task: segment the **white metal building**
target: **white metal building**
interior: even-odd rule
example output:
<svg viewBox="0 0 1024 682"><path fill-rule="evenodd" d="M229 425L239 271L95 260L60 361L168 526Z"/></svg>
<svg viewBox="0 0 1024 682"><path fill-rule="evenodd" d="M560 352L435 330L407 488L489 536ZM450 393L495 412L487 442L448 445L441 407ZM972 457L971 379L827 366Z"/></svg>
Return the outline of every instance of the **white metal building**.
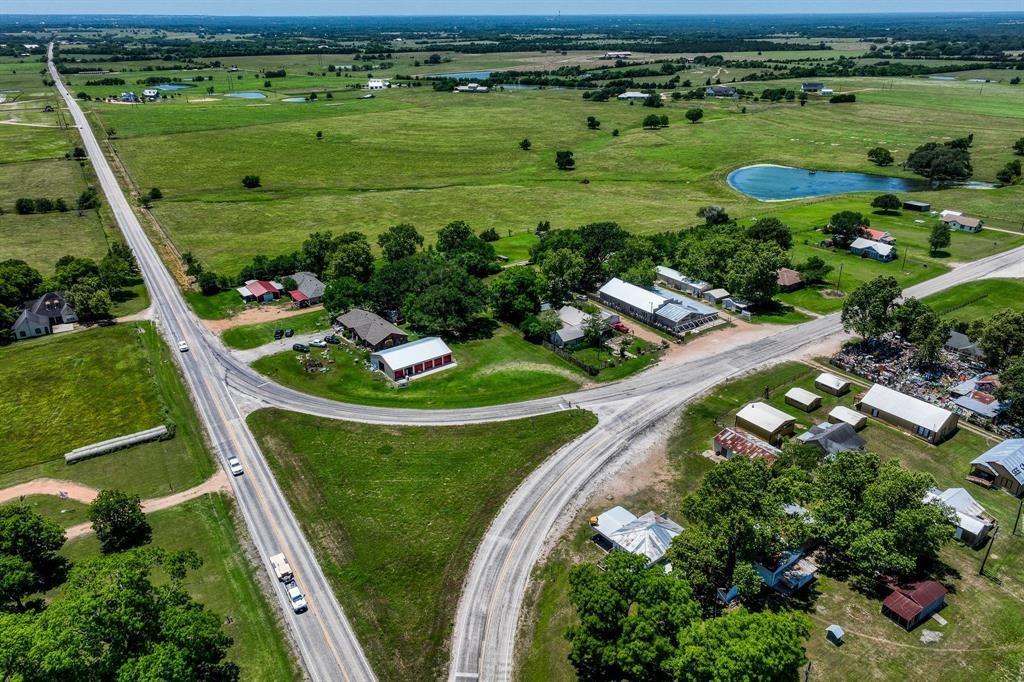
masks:
<svg viewBox="0 0 1024 682"><path fill-rule="evenodd" d="M411 379L423 374L455 366L452 351L440 337L426 337L414 341L378 351L371 354L370 359L372 369L380 371L393 380Z"/></svg>

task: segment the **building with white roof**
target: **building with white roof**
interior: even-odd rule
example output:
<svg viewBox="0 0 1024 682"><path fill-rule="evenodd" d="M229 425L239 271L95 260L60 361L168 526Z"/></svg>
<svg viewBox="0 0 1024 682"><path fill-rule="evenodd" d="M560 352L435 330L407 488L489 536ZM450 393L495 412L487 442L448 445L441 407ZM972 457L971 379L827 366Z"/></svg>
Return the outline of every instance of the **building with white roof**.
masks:
<svg viewBox="0 0 1024 682"><path fill-rule="evenodd" d="M815 387L826 392L836 396L842 396L850 390L851 382L828 372L822 372L815 380Z"/></svg>
<svg viewBox="0 0 1024 682"><path fill-rule="evenodd" d="M699 279L691 278L684 274L674 269L664 266L656 266L656 271L658 280L665 284L681 291L695 298L700 299L706 291L712 289L712 285Z"/></svg>
<svg viewBox="0 0 1024 682"><path fill-rule="evenodd" d="M477 83L470 83L463 85L459 85L454 88L454 92L475 93L487 93L490 89Z"/></svg>
<svg viewBox="0 0 1024 682"><path fill-rule="evenodd" d="M950 509L956 515L956 537L971 547L978 547L984 543L995 524L994 518L963 488L949 488L943 491L933 488L928 491L923 499L923 503L939 504Z"/></svg>
<svg viewBox="0 0 1024 682"><path fill-rule="evenodd" d="M815 393L799 387L791 387L785 395L785 402L806 412L810 412L820 407L822 398Z"/></svg>
<svg viewBox="0 0 1024 682"><path fill-rule="evenodd" d="M612 278L598 292L601 302L649 324L664 328L675 333L679 333L702 326L718 318L718 312L707 306L677 294L655 287L649 289L626 282L618 278Z"/></svg>
<svg viewBox="0 0 1024 682"><path fill-rule="evenodd" d="M860 411L907 430L927 441L934 444L946 439L957 429L958 417L955 413L919 399L904 394L876 383L861 399L857 406Z"/></svg>
<svg viewBox="0 0 1024 682"><path fill-rule="evenodd" d="M710 289L704 292L703 297L706 301L717 304L722 302L726 299L730 297L730 293L725 288L713 288L715 289Z"/></svg>
<svg viewBox="0 0 1024 682"><path fill-rule="evenodd" d="M390 87L390 81L385 79L377 78L369 78L365 87L365 89L370 90L382 90Z"/></svg>
<svg viewBox="0 0 1024 682"><path fill-rule="evenodd" d="M784 437L794 434L796 419L788 414L766 403L760 402L754 402L746 405L736 414L735 421L736 425L751 432L772 444L778 444Z"/></svg>
<svg viewBox="0 0 1024 682"><path fill-rule="evenodd" d="M455 366L452 351L440 337L425 337L421 339L371 353L370 360L372 369L380 371L393 380L412 379L428 372L434 372Z"/></svg>
<svg viewBox="0 0 1024 682"><path fill-rule="evenodd" d="M944 210L940 214L940 221L948 226L952 230L971 232L980 232L983 227L983 220L967 216L958 211Z"/></svg>
<svg viewBox="0 0 1024 682"><path fill-rule="evenodd" d="M683 529L673 521L651 511L638 518L623 507L617 506L591 519L591 524L595 531L611 544L614 549L644 556L648 558L648 565L652 565L662 559L673 538L680 534Z"/></svg>
<svg viewBox="0 0 1024 682"><path fill-rule="evenodd" d="M626 91L617 96L617 99L622 100L647 100L651 95L648 93L637 91Z"/></svg>
<svg viewBox="0 0 1024 682"><path fill-rule="evenodd" d="M874 259L883 262L888 262L893 260L898 256L895 247L891 245L861 237L859 237L851 243L849 249L852 254Z"/></svg>
<svg viewBox="0 0 1024 682"><path fill-rule="evenodd" d="M967 479L989 488L999 488L1017 497L1024 495L1024 437L1015 439L1008 439L994 446L971 462L972 470Z"/></svg>
<svg viewBox="0 0 1024 682"><path fill-rule="evenodd" d="M833 424L844 423L852 427L855 431L864 428L867 422L867 417L863 414L844 406L840 405L833 408L829 413L827 417L829 422Z"/></svg>

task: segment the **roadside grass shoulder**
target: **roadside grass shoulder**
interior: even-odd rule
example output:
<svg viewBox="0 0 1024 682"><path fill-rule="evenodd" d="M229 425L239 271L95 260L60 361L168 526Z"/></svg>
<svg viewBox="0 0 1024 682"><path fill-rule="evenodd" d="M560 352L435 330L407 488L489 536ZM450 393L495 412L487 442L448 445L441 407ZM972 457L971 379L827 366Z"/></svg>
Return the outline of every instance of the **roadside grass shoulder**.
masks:
<svg viewBox="0 0 1024 682"><path fill-rule="evenodd" d="M197 291L185 291L184 296L195 314L201 319L206 320L224 319L243 309L244 305L235 289L230 289L211 296L205 295Z"/></svg>
<svg viewBox="0 0 1024 682"><path fill-rule="evenodd" d="M269 322L261 323L230 328L223 332L222 337L224 344L230 348L241 349L247 349L254 348L274 340L273 336L275 329L293 329L296 334L303 334L321 330L327 333L332 329L326 312L321 309Z"/></svg>
<svg viewBox="0 0 1024 682"><path fill-rule="evenodd" d="M957 320L968 322L981 318L986 318L1004 309L1024 310L1024 280L1010 279L987 279L963 284L923 299L941 315Z"/></svg>
<svg viewBox="0 0 1024 682"><path fill-rule="evenodd" d="M508 495L531 471L559 447L592 427L597 422L589 412L569 411L523 420L453 427L398 427L357 424L265 409L249 416L250 424L307 535L376 672L383 679L433 679L442 676L447 659L446 645L464 576L481 537Z"/></svg>
<svg viewBox="0 0 1024 682"><path fill-rule="evenodd" d="M267 580L255 576L255 568L238 536L245 537L245 531L234 505L226 495L212 493L175 507L149 514L147 518L153 528L152 545L169 550L194 550L203 561L203 565L189 576L187 588L194 598L221 617L223 630L235 641L227 656L241 667L241 679L272 682L302 679L287 642L279 615L267 600ZM99 544L93 534L69 542L61 552L73 562L100 555Z"/></svg>
<svg viewBox="0 0 1024 682"><path fill-rule="evenodd" d="M0 419L9 427L8 436L0 445L0 487L41 477L75 480L97 488L115 487L150 498L195 486L213 474L215 464L207 453L201 428L182 380L167 348L150 323L142 322L24 341L0 350L0 383L10 388L8 400L0 401ZM61 455L75 447L155 426L167 420L175 423L175 438L148 443L71 465L65 464Z"/></svg>
<svg viewBox="0 0 1024 682"><path fill-rule="evenodd" d="M515 402L573 391L587 380L586 373L541 347L525 341L516 331L499 326L491 338L451 344L457 366L412 381L404 388L396 388L381 375L368 371L363 365L369 354L345 344L323 350L313 349L313 358L321 359L325 352L334 362L325 373L307 372L292 351L261 358L252 364L256 370L288 387L341 401L369 405L438 408L470 407Z"/></svg>

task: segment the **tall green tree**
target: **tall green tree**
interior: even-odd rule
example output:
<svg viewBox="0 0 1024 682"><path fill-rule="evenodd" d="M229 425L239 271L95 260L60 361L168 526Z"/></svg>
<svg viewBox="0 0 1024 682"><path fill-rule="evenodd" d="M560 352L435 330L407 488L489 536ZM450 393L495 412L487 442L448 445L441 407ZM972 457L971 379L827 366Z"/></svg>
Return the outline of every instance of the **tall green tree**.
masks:
<svg viewBox="0 0 1024 682"><path fill-rule="evenodd" d="M775 242L782 250L788 250L792 245L792 232L790 227L774 216L760 218L748 227L746 233L748 238L760 243Z"/></svg>
<svg viewBox="0 0 1024 682"><path fill-rule="evenodd" d="M868 151L868 160L879 166L888 166L894 164L894 158L891 152L887 149L883 147L875 147Z"/></svg>
<svg viewBox="0 0 1024 682"><path fill-rule="evenodd" d="M0 263L0 302L12 306L17 306L33 297L43 282L41 274L22 260L16 259L8 259Z"/></svg>
<svg viewBox="0 0 1024 682"><path fill-rule="evenodd" d="M863 227L871 224L861 213L852 211L842 211L832 215L825 231L832 236L833 243L840 248L848 248L852 242L863 235Z"/></svg>
<svg viewBox="0 0 1024 682"><path fill-rule="evenodd" d="M378 236L377 242L385 258L389 261L396 261L414 254L424 244L424 239L412 224L401 223L390 227Z"/></svg>
<svg viewBox="0 0 1024 682"><path fill-rule="evenodd" d="M374 259L369 242L365 235L359 232L352 231L340 235L334 241L334 248L327 265L325 276L327 280L351 277L362 283L368 282L373 273Z"/></svg>
<svg viewBox="0 0 1024 682"><path fill-rule="evenodd" d="M324 306L331 317L341 314L362 303L365 293L365 286L350 275L329 280L326 284L322 298Z"/></svg>
<svg viewBox="0 0 1024 682"><path fill-rule="evenodd" d="M893 330L895 323L894 311L902 294L901 288L894 278L886 276L880 276L860 286L849 295L844 303L841 316L845 331L854 331L866 339L876 338Z"/></svg>
<svg viewBox="0 0 1024 682"><path fill-rule="evenodd" d="M800 272L805 282L809 284L823 283L834 268L825 262L820 256L810 256L807 260L794 266L796 270Z"/></svg>
<svg viewBox="0 0 1024 682"><path fill-rule="evenodd" d="M707 225L722 225L730 222L731 219L723 207L714 205L700 207L697 212L697 216L703 219Z"/></svg>
<svg viewBox="0 0 1024 682"><path fill-rule="evenodd" d="M538 264L546 283L545 298L553 306L558 306L571 299L573 292L580 289L585 275L586 267L582 256L566 247L552 251L545 251Z"/></svg>
<svg viewBox="0 0 1024 682"><path fill-rule="evenodd" d="M61 577L66 566L66 562L58 553L66 538L64 530L57 524L42 517L27 505L0 505L0 556L8 556L17 558L29 564L41 587L49 587Z"/></svg>
<svg viewBox="0 0 1024 682"><path fill-rule="evenodd" d="M982 325L977 339L978 345L985 355L986 359L994 369L1001 370L1009 364L1011 358L1024 356L1024 311L1017 311L1008 308L994 314L989 320Z"/></svg>
<svg viewBox="0 0 1024 682"><path fill-rule="evenodd" d="M1001 385L996 392L996 397L1007 405L1005 416L1013 423L1024 426L1024 356L1015 356L1005 362L999 374Z"/></svg>
<svg viewBox="0 0 1024 682"><path fill-rule="evenodd" d="M700 108L689 108L685 113L685 118L692 124L696 124L703 118L704 114L703 110Z"/></svg>
<svg viewBox="0 0 1024 682"><path fill-rule="evenodd" d="M778 270L789 265L788 255L774 242L762 243L747 242L742 244L730 260L726 280L729 291L758 305L767 305L778 291Z"/></svg>
<svg viewBox="0 0 1024 682"><path fill-rule="evenodd" d="M518 325L527 317L539 312L541 299L544 292L544 281L533 268L522 266L515 266L504 269L491 283L490 288L495 314L498 318L511 324Z"/></svg>
<svg viewBox="0 0 1024 682"><path fill-rule="evenodd" d="M304 267L319 277L323 277L328 263L335 250L334 234L330 231L317 231L310 234L301 246L301 254Z"/></svg>
<svg viewBox="0 0 1024 682"><path fill-rule="evenodd" d="M423 333L440 335L449 338L463 338L469 332L477 318L483 313L490 301L487 289L479 280L457 264L449 264L431 274L428 285L423 291L408 294L404 305L406 318L414 329Z"/></svg>
<svg viewBox="0 0 1024 682"><path fill-rule="evenodd" d="M872 201L870 206L879 209L886 214L890 214L898 212L902 207L902 203L898 196L894 194L884 194L876 196Z"/></svg>
<svg viewBox="0 0 1024 682"><path fill-rule="evenodd" d="M139 496L112 489L102 490L88 508L88 516L98 539L104 552L115 552L148 543L151 538L152 530L142 510Z"/></svg>
<svg viewBox="0 0 1024 682"><path fill-rule="evenodd" d="M973 172L970 153L967 148L950 144L942 144L932 142L920 146L909 155L904 165L908 169L940 185L970 179Z"/></svg>
<svg viewBox="0 0 1024 682"><path fill-rule="evenodd" d="M938 221L932 227L929 238L929 249L931 256L942 250L949 247L951 243L951 232L949 227L945 222Z"/></svg>

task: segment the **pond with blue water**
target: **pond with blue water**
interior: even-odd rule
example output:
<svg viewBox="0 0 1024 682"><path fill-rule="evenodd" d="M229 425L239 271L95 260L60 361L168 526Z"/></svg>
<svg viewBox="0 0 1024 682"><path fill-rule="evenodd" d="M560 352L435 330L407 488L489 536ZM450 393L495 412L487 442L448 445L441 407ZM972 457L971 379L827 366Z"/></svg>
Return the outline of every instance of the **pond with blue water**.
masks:
<svg viewBox="0 0 1024 682"><path fill-rule="evenodd" d="M225 97L230 97L244 99L265 99L266 95L260 92L255 92L251 91L249 92L237 92L229 93L225 94Z"/></svg>
<svg viewBox="0 0 1024 682"><path fill-rule="evenodd" d="M814 171L802 168L774 165L752 165L735 170L728 175L727 181L731 187L760 201L775 201L815 197L857 192L868 192L893 193L929 189L925 181L850 172Z"/></svg>
<svg viewBox="0 0 1024 682"><path fill-rule="evenodd" d="M152 87L156 88L155 89L163 91L175 91L187 89L195 87L191 85L179 84L159 84Z"/></svg>

